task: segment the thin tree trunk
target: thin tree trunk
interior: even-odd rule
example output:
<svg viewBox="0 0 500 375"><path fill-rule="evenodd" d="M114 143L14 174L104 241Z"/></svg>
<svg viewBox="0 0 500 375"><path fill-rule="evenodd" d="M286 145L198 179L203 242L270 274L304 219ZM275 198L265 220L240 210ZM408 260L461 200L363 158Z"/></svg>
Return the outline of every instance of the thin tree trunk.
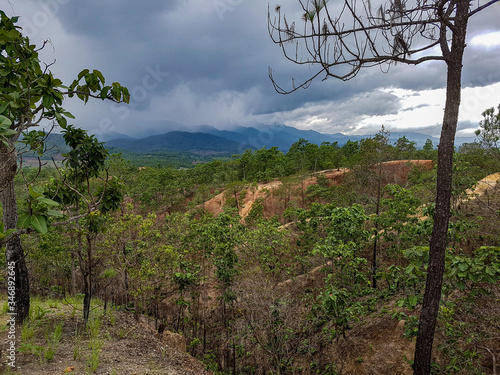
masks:
<svg viewBox="0 0 500 375"><path fill-rule="evenodd" d="M90 302L91 296L90 289L91 291L90 277L86 272L83 273L84 289L83 311L84 324L86 327L88 322L90 309Z"/></svg>
<svg viewBox="0 0 500 375"><path fill-rule="evenodd" d="M235 198L236 206L239 213L240 210L238 199L237 190L236 188L233 188L233 194Z"/></svg>
<svg viewBox="0 0 500 375"><path fill-rule="evenodd" d="M83 305L84 321L85 326L86 326L89 318L91 301L92 291L92 238L87 234L87 263L85 273L83 278L84 280L84 301Z"/></svg>
<svg viewBox="0 0 500 375"><path fill-rule="evenodd" d="M4 230L14 229L17 228L18 215L17 212L17 203L14 186L14 179L17 168L17 157L16 152L8 148L2 143L0 143L0 196L2 205ZM7 264L15 263L15 298L17 318L16 322L21 323L29 316L30 296L28 270L26 265L24 253L20 238L16 236L9 241L6 245L6 256Z"/></svg>
<svg viewBox="0 0 500 375"><path fill-rule="evenodd" d="M433 230L430 245L429 263L427 271L427 278L422 310L420 317L418 334L416 344L414 363L414 375L429 375L431 370L432 350L435 329L439 308L445 264L445 255L447 244L447 234L450 215L450 204L452 189L452 180L454 141L457 125L461 93L461 75L463 54L465 47L465 40L468 18L469 0L458 0L451 50L449 54L444 53L448 63L446 99L444 116L438 153L437 190Z"/></svg>
<svg viewBox="0 0 500 375"><path fill-rule="evenodd" d="M72 279L71 288L71 294L74 295L76 294L76 274L75 259L75 255L73 250L71 250L71 281ZM74 244L74 239L73 240L72 238L71 243Z"/></svg>

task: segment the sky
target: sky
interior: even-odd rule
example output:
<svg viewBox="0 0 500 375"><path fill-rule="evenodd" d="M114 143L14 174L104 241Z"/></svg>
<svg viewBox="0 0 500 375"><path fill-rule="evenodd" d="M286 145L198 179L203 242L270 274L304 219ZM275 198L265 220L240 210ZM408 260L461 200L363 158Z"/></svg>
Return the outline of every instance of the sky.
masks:
<svg viewBox="0 0 500 375"><path fill-rule="evenodd" d="M446 68L443 62L429 62L416 66L392 65L388 72L377 67L362 70L357 77L349 81L317 79L309 88L284 96L276 92L268 76L270 66L279 85L290 88L292 77L305 78L314 72L314 67L294 64L285 59L280 48L273 43L268 33L268 4L273 18L275 3L258 0L35 0L0 0L1 7L9 16L20 15L19 24L34 43L41 45L45 39L50 41L40 54L42 60L49 64L54 75L69 84L84 68L101 70L108 82L119 82L131 91L131 103L127 105L94 100L85 105L76 99L65 101L66 108L76 116L75 124L97 135L116 132L140 138L173 130L193 130L199 125L210 125L220 129L263 124L280 124L326 133L375 134L383 126L393 132L416 131L435 136L440 133L445 98ZM466 53L464 57L462 101L457 136L470 136L478 126L483 110L500 105L500 2L474 16L469 23ZM282 0L278 3L289 19L300 23L299 0Z"/></svg>

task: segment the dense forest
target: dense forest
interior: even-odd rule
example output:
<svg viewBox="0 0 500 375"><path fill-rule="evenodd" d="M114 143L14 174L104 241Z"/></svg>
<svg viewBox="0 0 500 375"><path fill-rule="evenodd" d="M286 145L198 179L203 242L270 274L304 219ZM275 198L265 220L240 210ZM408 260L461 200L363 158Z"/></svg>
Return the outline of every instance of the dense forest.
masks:
<svg viewBox="0 0 500 375"><path fill-rule="evenodd" d="M425 279L436 178L435 162L437 151L430 141L420 150L403 136L392 146L388 141L388 132L383 129L374 137L341 145L325 143L318 146L300 138L285 155L276 148L249 150L228 160L207 162L186 170L167 167L138 167L119 155L108 155L92 175L88 173L92 148L108 153L92 136L85 136L93 147L67 153L63 166L24 167L15 178L21 211L29 212L36 232L23 235L32 296L72 302L74 318L94 322L95 309L122 310L140 320L142 315L154 319L156 328L182 334L188 351L215 374L323 374L358 373L409 373ZM492 374L499 346L498 279L500 275L499 196L495 178L477 194L472 193L480 180L500 170L500 161L490 143L479 142L464 145L455 153L452 221L450 225L445 282L436 338L434 369L436 373ZM50 346L51 334L33 334L21 342L19 351L47 363L57 357L57 346ZM21 332L41 330L51 310L34 302ZM71 128L64 135L69 142L77 130ZM99 210L89 212L90 201L99 205ZM49 226L56 221L65 225Z"/></svg>

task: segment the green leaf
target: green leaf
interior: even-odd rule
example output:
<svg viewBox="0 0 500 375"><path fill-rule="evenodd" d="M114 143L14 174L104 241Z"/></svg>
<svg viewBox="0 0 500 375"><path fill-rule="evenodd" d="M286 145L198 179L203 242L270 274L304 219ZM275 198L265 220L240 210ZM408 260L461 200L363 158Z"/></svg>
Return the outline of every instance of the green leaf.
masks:
<svg viewBox="0 0 500 375"><path fill-rule="evenodd" d="M8 128L8 127L12 125L12 121L8 118L6 116L0 115L0 126ZM3 104L6 105L7 103Z"/></svg>
<svg viewBox="0 0 500 375"><path fill-rule="evenodd" d="M63 215L60 211L54 210L47 210L47 215L53 217L62 217Z"/></svg>
<svg viewBox="0 0 500 375"><path fill-rule="evenodd" d="M472 273L469 275L469 279L474 282L477 282L479 280L480 276L478 273Z"/></svg>
<svg viewBox="0 0 500 375"><path fill-rule="evenodd" d="M0 133L1 136L6 137L17 134L17 131L10 129L2 129L2 131Z"/></svg>
<svg viewBox="0 0 500 375"><path fill-rule="evenodd" d="M101 72L97 70L93 70L93 74L96 75L103 84L105 83L105 79Z"/></svg>
<svg viewBox="0 0 500 375"><path fill-rule="evenodd" d="M54 100L52 96L48 95L44 95L43 98L42 103L45 108L50 108L54 102Z"/></svg>
<svg viewBox="0 0 500 375"><path fill-rule="evenodd" d="M468 268L468 264L466 263L460 263L458 266L459 270L462 271L466 271Z"/></svg>
<svg viewBox="0 0 500 375"><path fill-rule="evenodd" d="M44 197L42 196L44 195L35 189L33 189L32 185L29 185L29 194L32 198L37 199L40 197Z"/></svg>
<svg viewBox="0 0 500 375"><path fill-rule="evenodd" d="M111 86L106 86L102 88L100 95L101 99L106 99L108 95L111 88Z"/></svg>
<svg viewBox="0 0 500 375"><path fill-rule="evenodd" d="M27 215L20 215L18 221L17 226L21 228L29 228L31 225L31 216Z"/></svg>
<svg viewBox="0 0 500 375"><path fill-rule="evenodd" d="M57 116L56 116L59 126L64 129L67 127L67 119L65 117L59 116L57 119Z"/></svg>
<svg viewBox="0 0 500 375"><path fill-rule="evenodd" d="M85 69L81 71L78 76L78 80L79 80L83 77L89 74L89 69Z"/></svg>
<svg viewBox="0 0 500 375"><path fill-rule="evenodd" d="M0 114L4 112L8 107L8 104L10 103L6 102L1 105L0 106Z"/></svg>
<svg viewBox="0 0 500 375"><path fill-rule="evenodd" d="M42 197L37 197L36 200L41 203L45 204L49 206L59 206L59 203L56 202L48 198L41 196Z"/></svg>
<svg viewBox="0 0 500 375"><path fill-rule="evenodd" d="M61 113L65 116L72 119L76 119L75 118L71 113L66 111L62 111Z"/></svg>
<svg viewBox="0 0 500 375"><path fill-rule="evenodd" d="M31 223L34 229L38 232L42 234L48 233L47 232L47 226L46 219L42 216L37 216L33 215L35 216L31 216Z"/></svg>

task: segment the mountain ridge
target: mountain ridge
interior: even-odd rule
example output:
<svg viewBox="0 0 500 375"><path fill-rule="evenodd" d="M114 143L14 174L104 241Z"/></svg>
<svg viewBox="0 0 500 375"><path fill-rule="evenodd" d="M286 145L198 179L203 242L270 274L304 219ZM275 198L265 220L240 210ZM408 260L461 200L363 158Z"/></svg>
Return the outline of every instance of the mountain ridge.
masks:
<svg viewBox="0 0 500 375"><path fill-rule="evenodd" d="M311 130L302 130L288 126L275 124L277 125L261 125L257 127L249 127L239 126L229 130L222 130L210 125L201 125L189 130L174 130L159 134L147 135L143 138L136 138L122 133L114 132L99 135L98 139L112 152L118 152L125 151L142 154L148 154L166 152L175 152L210 155L224 155L229 156L243 153L245 149L256 149L276 147L286 153L293 143L302 138L319 145L323 142L338 143L340 147L348 141L356 141L374 136L374 134L360 135L347 135L340 133L327 134ZM428 138L433 142L435 148L438 144L440 139L423 133L413 132L389 132L389 142L394 145L398 138L404 136L410 141L416 142L416 148L422 148ZM48 140L55 144L52 153L67 152L62 135L54 133L50 135ZM456 147L463 143L475 141L473 137L456 137Z"/></svg>
<svg viewBox="0 0 500 375"><path fill-rule="evenodd" d="M201 125L188 130L175 130L160 134L152 135L139 139L113 139L105 142L107 147L121 148L129 151L140 152L175 151L209 151L230 153L232 152L241 153L246 149L259 149L263 147L270 148L274 146L286 153L291 145L302 138L319 145L323 142L338 143L340 147L348 141L358 141L365 138L372 137L376 134L356 135L347 135L340 133L322 133L312 130L303 130L284 125L262 125L258 127L249 127L239 126L229 130L222 130L210 125ZM436 147L440 139L423 133L413 132L390 132L389 137L390 144L394 144L398 138L405 136L408 140L416 142L416 148L422 148L428 138ZM465 142L472 142L474 137L456 137L457 146Z"/></svg>
<svg viewBox="0 0 500 375"><path fill-rule="evenodd" d="M105 142L105 146L109 148L115 148L122 149L133 152L151 153L165 151L200 152L227 153L237 152L239 149L239 143L207 133L193 133L182 131L173 131L158 135L152 135L145 138L135 140L127 139L116 139Z"/></svg>

